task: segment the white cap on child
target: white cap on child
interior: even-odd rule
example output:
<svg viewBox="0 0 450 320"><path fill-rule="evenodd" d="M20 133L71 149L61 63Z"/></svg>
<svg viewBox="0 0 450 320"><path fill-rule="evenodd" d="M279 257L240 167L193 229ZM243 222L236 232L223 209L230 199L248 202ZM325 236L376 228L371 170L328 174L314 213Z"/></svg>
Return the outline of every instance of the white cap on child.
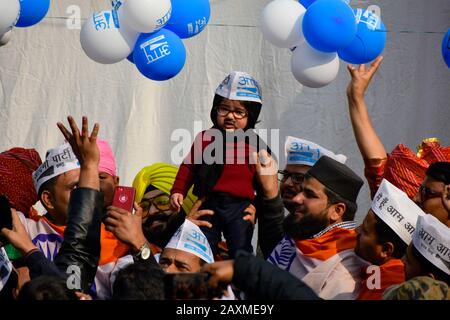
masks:
<svg viewBox="0 0 450 320"><path fill-rule="evenodd" d="M239 71L234 71L228 75L216 89L215 94L219 95L228 99L233 100L250 101L262 103L262 96L261 89L259 84L252 76L247 73Z"/></svg>
<svg viewBox="0 0 450 320"><path fill-rule="evenodd" d="M208 263L214 262L213 254L210 246L208 241L206 237L197 225L196 225L186 218L185 222L184 222L175 233L165 248L171 248L180 250L191 253L197 256Z"/></svg>

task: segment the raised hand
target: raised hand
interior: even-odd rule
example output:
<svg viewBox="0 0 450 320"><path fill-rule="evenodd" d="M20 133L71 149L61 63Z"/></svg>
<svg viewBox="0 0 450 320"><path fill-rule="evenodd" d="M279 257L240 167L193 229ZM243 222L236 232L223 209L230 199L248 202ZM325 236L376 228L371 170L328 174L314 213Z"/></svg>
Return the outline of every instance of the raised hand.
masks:
<svg viewBox="0 0 450 320"><path fill-rule="evenodd" d="M80 132L76 123L72 116L68 116L68 121L72 131L71 134L60 121L57 125L67 141L71 146L80 163L81 170L80 171L79 187L91 188L96 190L100 190L100 184L98 174L98 166L100 158L100 153L96 142L99 129L99 124L95 124L90 136L88 134L88 121L87 117L82 117L82 131Z"/></svg>
<svg viewBox="0 0 450 320"><path fill-rule="evenodd" d="M80 166L86 166L93 165L98 166L100 155L99 150L96 143L97 137L99 130L99 125L100 124L96 123L90 135L88 133L88 119L84 116L82 119L82 129L81 134L75 121L72 116L68 116L68 121L72 131L71 134L62 123L58 121L57 125L67 141L71 146L73 151L77 157L80 162Z"/></svg>
<svg viewBox="0 0 450 320"><path fill-rule="evenodd" d="M383 59L383 56L378 56L370 66L368 70L366 70L366 65L362 64L357 67L352 65L348 65L347 68L351 76L351 80L347 88L347 94L349 98L358 99L362 99L369 84L372 78L378 69Z"/></svg>

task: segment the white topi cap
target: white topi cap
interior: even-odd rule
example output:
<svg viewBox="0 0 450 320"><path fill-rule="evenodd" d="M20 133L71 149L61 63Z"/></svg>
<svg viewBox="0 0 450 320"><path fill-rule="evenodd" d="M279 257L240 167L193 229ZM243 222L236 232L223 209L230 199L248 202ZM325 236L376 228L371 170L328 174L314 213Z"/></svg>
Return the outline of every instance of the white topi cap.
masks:
<svg viewBox="0 0 450 320"><path fill-rule="evenodd" d="M312 166L318 161L321 156L325 155L343 164L345 164L347 157L341 154L336 154L319 145L309 141L291 136L287 136L285 142L285 153L287 161L287 164L296 164L303 165Z"/></svg>
<svg viewBox="0 0 450 320"><path fill-rule="evenodd" d="M196 225L186 218L185 222L184 222L175 233L165 248L171 248L180 250L191 253L197 256L208 263L214 262L213 254L210 246L208 241L206 237L197 225Z"/></svg>
<svg viewBox="0 0 450 320"><path fill-rule="evenodd" d="M371 207L375 214L379 217L408 245L411 243L413 233L416 229L417 218L426 214L402 191L393 185L388 180L383 179L373 199Z"/></svg>
<svg viewBox="0 0 450 320"><path fill-rule="evenodd" d="M65 143L57 147L48 151L46 157L45 161L34 171L32 175L36 191L37 193L42 184L51 179L66 172L71 170L80 168L80 164L71 147L69 143Z"/></svg>
<svg viewBox="0 0 450 320"><path fill-rule="evenodd" d="M436 218L430 214L427 214L418 218L416 230L413 236L413 245L425 258L438 268L450 276L450 229Z"/></svg>
<svg viewBox="0 0 450 320"><path fill-rule="evenodd" d="M262 103L262 96L261 89L259 84L252 76L247 73L239 71L234 71L225 78L217 88L215 92L216 94L231 100L251 101L256 102Z"/></svg>

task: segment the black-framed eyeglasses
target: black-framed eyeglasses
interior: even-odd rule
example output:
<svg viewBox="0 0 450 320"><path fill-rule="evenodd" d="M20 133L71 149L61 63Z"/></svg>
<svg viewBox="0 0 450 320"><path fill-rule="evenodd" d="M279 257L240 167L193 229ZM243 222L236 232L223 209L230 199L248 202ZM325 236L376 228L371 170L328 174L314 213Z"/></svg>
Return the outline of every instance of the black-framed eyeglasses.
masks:
<svg viewBox="0 0 450 320"><path fill-rule="evenodd" d="M220 105L215 109L217 109L217 113L222 116L226 116L231 112L236 119L242 119L248 116L248 112L245 110L239 110L241 109L236 110L232 110L225 106Z"/></svg>
<svg viewBox="0 0 450 320"><path fill-rule="evenodd" d="M165 194L163 194L156 196L157 197L147 199L143 198L139 204L140 206L143 210L144 216L148 215L149 210L152 205L153 205L160 211L166 211L170 210L170 199L169 195Z"/></svg>
<svg viewBox="0 0 450 320"><path fill-rule="evenodd" d="M281 176L280 178L279 176L279 181L283 182L283 183L287 181L290 177L293 184L300 185L304 180L305 174L302 173L290 172L283 170L279 170L278 172Z"/></svg>
<svg viewBox="0 0 450 320"><path fill-rule="evenodd" d="M442 197L442 192L435 191L431 189L424 186L420 186L419 188L419 192L421 199L422 203L423 202L429 199L440 197Z"/></svg>

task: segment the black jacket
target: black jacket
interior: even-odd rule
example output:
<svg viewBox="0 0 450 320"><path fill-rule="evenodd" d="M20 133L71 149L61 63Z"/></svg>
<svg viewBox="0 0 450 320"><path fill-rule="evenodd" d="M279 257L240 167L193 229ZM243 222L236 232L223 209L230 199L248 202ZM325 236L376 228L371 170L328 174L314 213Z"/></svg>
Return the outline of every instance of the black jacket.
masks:
<svg viewBox="0 0 450 320"><path fill-rule="evenodd" d="M100 254L100 236L101 216L103 208L103 194L96 190L85 188L77 188L71 192L68 213L68 222L64 234L64 239L61 247L55 259L54 263L46 259L43 253L39 251L34 252L26 257L26 263L30 271L30 278L32 279L41 275L58 275L65 278L71 275L75 275L73 266L79 267L80 273L81 292L88 292L91 287L94 280L98 265Z"/></svg>
<svg viewBox="0 0 450 320"><path fill-rule="evenodd" d="M260 201L257 206L258 226L258 242L265 259L267 259L273 250L285 235L283 227L284 213L284 206L280 195L279 195L273 199Z"/></svg>
<svg viewBox="0 0 450 320"><path fill-rule="evenodd" d="M247 297L251 299L282 300L320 300L316 293L303 282L288 272L280 269L266 261L256 257L249 253L243 251L239 251L234 261L234 272L232 282L235 285L241 290L246 293Z"/></svg>

